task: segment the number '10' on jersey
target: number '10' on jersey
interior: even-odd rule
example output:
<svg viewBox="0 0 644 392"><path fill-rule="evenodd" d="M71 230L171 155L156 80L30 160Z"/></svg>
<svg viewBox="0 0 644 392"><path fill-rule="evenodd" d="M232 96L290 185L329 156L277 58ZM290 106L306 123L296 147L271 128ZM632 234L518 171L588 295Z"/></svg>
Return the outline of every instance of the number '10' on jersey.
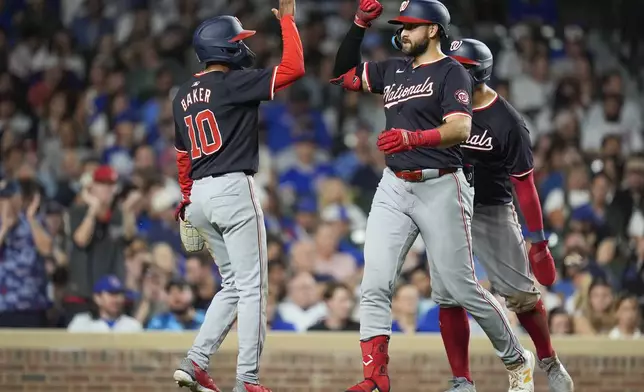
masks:
<svg viewBox="0 0 644 392"><path fill-rule="evenodd" d="M235 172L256 173L259 165L258 148L258 137L259 105L262 101L273 100L276 69L272 69L201 72L195 75L180 87L173 101L173 113L175 125L175 147L179 153L189 154L191 161L191 178L195 179Z"/></svg>

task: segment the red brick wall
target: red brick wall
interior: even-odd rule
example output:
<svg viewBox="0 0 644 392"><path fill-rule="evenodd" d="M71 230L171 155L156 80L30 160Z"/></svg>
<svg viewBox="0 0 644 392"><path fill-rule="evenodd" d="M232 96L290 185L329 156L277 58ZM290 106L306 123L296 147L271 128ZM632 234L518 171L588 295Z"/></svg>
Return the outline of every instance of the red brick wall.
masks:
<svg viewBox="0 0 644 392"><path fill-rule="evenodd" d="M0 332L0 392L104 391L177 392L171 378L174 367L183 356L189 345L192 335L162 334L137 335L126 337L110 337L55 335L8 336ZM360 360L354 336L319 335L315 336L294 335L287 338L281 337L269 340L262 366L262 382L276 391L340 392L361 378ZM576 382L578 392L644 392L644 343L611 345L601 341L577 341L560 344L563 359ZM436 337L401 337L401 345L393 343L391 359L392 387L394 391L443 392L447 387L449 371ZM472 348L472 368L479 392L503 392L507 390L505 370L486 342L474 341ZM213 360L211 373L223 391L231 391L234 379L236 355L234 337ZM537 392L548 392L545 376L536 371Z"/></svg>

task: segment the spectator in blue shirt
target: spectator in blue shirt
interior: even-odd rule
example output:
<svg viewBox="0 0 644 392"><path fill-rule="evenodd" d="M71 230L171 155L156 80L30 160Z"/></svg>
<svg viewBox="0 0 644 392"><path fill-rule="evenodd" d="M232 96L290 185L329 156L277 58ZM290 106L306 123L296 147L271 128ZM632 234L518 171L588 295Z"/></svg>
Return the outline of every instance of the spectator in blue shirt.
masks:
<svg viewBox="0 0 644 392"><path fill-rule="evenodd" d="M193 305L193 293L188 283L181 279L176 278L170 281L166 286L166 304L169 310L165 312L152 317L147 327L148 330L179 331L194 330L198 330L204 321L206 313L202 310L196 310Z"/></svg>
<svg viewBox="0 0 644 392"><path fill-rule="evenodd" d="M134 318L124 314L124 307L126 300L125 296L126 290L121 281L114 275L103 276L95 285L93 289L94 293L93 297L94 303L89 312L79 313L74 316L67 328L69 332L91 333L96 332L102 333L109 332L138 332L142 331L142 325Z"/></svg>
<svg viewBox="0 0 644 392"><path fill-rule="evenodd" d="M418 289L419 295L419 313L425 313L438 305L431 299L431 294L432 290L431 285L431 278L427 267L427 263L423 261L420 265L409 271L404 274L407 281Z"/></svg>
<svg viewBox="0 0 644 392"><path fill-rule="evenodd" d="M572 210L569 223L569 230L587 234L596 234L595 243L597 245L604 239L612 235L606 219L607 212L614 192L614 186L611 179L603 172L597 174L593 177L590 190L591 196L590 201Z"/></svg>
<svg viewBox="0 0 644 392"><path fill-rule="evenodd" d="M279 181L281 190L289 200L293 200L297 197L308 196L314 196L318 191L321 181L326 178L333 176L334 172L332 167L325 163L317 163L315 160L316 144L313 135L307 133L300 136L295 139L294 149L296 157L296 162L294 166L284 172L280 177Z"/></svg>
<svg viewBox="0 0 644 392"><path fill-rule="evenodd" d="M173 85L173 76L170 68L162 67L156 71L155 75L156 89L154 96L152 97L144 103L141 109L141 114L144 125L148 128L155 126L161 113L163 103L167 98Z"/></svg>
<svg viewBox="0 0 644 392"><path fill-rule="evenodd" d="M210 255L204 251L199 253L192 254L187 258L185 263L186 267L186 281L192 286L194 295L193 305L196 309L206 311L215 295L220 289L219 283L216 278L216 265Z"/></svg>
<svg viewBox="0 0 644 392"><path fill-rule="evenodd" d="M44 227L44 219L38 215L40 197L37 183L27 180L19 182L7 180L0 180L0 327L29 327L34 328L46 326L46 311L49 306L47 295L47 279L44 257L52 256L53 240Z"/></svg>
<svg viewBox="0 0 644 392"><path fill-rule="evenodd" d="M354 205L350 205L349 208L339 204L331 204L321 211L321 219L324 223L331 224L338 233L340 233L340 240L338 246L338 252L347 253L354 257L358 267L362 267L364 264L364 255L362 250L351 239L353 231L352 229L351 212L350 206L356 208L355 213L356 211L360 215L359 219L363 218L364 213L358 209ZM364 233L364 227L355 230L363 233L356 233L359 235Z"/></svg>
<svg viewBox="0 0 644 392"><path fill-rule="evenodd" d="M3 31L11 33L12 35L19 34L19 29L13 29L15 21L15 14L23 10L25 6L25 0L15 0L13 1L4 1L0 3L0 27ZM11 35L10 38L14 38Z"/></svg>
<svg viewBox="0 0 644 392"><path fill-rule="evenodd" d="M435 326L432 327L424 314L419 314L419 292L417 288L410 284L401 284L395 291L392 302L392 311L393 315L392 332L411 334L418 332L434 332Z"/></svg>
<svg viewBox="0 0 644 392"><path fill-rule="evenodd" d="M183 249L174 215L175 206L179 204L181 198L181 194L179 190L171 186L164 185L157 191L153 193L149 202L148 213L145 219L140 219L141 223L146 223L144 228L139 223L139 232L146 238L149 243L156 243L163 242L169 244L178 255L183 253Z"/></svg>
<svg viewBox="0 0 644 392"><path fill-rule="evenodd" d="M351 149L343 153L336 158L334 164L334 168L337 174L346 182L350 182L357 170L363 166L371 163L372 157L373 144L371 139L372 131L367 124L361 124L351 137L352 144Z"/></svg>
<svg viewBox="0 0 644 392"><path fill-rule="evenodd" d="M277 311L277 307L276 300L274 293L269 293L267 304L267 327L272 331L288 331L295 332L296 330L295 326L292 324L283 320L280 315Z"/></svg>
<svg viewBox="0 0 644 392"><path fill-rule="evenodd" d="M308 91L303 88L289 88L290 95L288 103L280 103L276 102L269 105L263 106L263 111L262 116L265 122L267 129L267 144L273 153L278 153L290 146L294 143L299 136L305 133L311 133L313 141L321 148L326 149L331 147L332 140L325 125L322 113L310 107L310 97Z"/></svg>
<svg viewBox="0 0 644 392"><path fill-rule="evenodd" d="M75 19L72 23L71 28L75 40L80 48L84 50L89 50L96 47L101 37L106 34L111 34L114 30L114 26L113 21L103 17L103 0L86 0L86 15Z"/></svg>
<svg viewBox="0 0 644 392"><path fill-rule="evenodd" d="M286 236L287 248L295 241L311 239L319 222L317 203L315 199L311 197L307 197L299 200L296 205L294 218L285 220L283 224Z"/></svg>
<svg viewBox="0 0 644 392"><path fill-rule="evenodd" d="M113 146L106 148L103 154L103 163L112 166L121 175L130 175L134 167L134 163L132 154L135 146L135 123L130 115L124 115L118 117L115 121L114 131L115 137L115 142Z"/></svg>
<svg viewBox="0 0 644 392"><path fill-rule="evenodd" d="M519 0L510 0L508 6L508 12L510 19L514 22L518 22L526 20L538 20L546 24L554 24L558 21L557 4L556 0L535 0L531 1Z"/></svg>

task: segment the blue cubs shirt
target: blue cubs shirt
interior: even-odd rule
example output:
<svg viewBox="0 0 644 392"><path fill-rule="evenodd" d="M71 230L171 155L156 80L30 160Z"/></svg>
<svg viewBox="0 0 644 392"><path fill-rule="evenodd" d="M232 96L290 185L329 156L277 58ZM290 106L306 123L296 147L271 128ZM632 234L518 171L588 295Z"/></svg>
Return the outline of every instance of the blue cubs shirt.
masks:
<svg viewBox="0 0 644 392"><path fill-rule="evenodd" d="M324 164L318 164L308 168L302 167L294 167L288 170L280 176L279 181L280 187L291 188L297 196L306 196L315 195L320 181L334 175L334 170L330 165Z"/></svg>
<svg viewBox="0 0 644 392"><path fill-rule="evenodd" d="M201 310L196 310L193 319L186 323L178 319L173 313L169 312L163 313L153 317L148 324L147 329L150 330L177 331L198 330L204 322L205 316L205 312Z"/></svg>

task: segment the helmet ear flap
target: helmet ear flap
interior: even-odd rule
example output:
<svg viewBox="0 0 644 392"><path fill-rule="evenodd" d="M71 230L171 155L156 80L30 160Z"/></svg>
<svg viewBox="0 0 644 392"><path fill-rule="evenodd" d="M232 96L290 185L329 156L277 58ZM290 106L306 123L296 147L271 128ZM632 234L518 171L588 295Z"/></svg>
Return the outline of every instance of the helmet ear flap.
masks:
<svg viewBox="0 0 644 392"><path fill-rule="evenodd" d="M240 41L241 53L243 57L239 60L239 65L243 68L248 68L252 67L254 62L256 58L256 54L244 43Z"/></svg>
<svg viewBox="0 0 644 392"><path fill-rule="evenodd" d="M439 24L438 26L439 28L439 36L442 38L449 38L448 27L449 26L444 26Z"/></svg>
<svg viewBox="0 0 644 392"><path fill-rule="evenodd" d="M391 39L392 46L396 49L398 50L402 50L403 46L402 42L401 35L403 28L399 28L394 34Z"/></svg>

